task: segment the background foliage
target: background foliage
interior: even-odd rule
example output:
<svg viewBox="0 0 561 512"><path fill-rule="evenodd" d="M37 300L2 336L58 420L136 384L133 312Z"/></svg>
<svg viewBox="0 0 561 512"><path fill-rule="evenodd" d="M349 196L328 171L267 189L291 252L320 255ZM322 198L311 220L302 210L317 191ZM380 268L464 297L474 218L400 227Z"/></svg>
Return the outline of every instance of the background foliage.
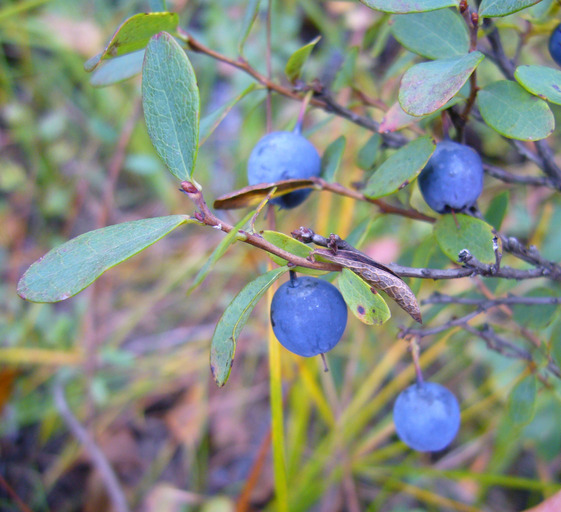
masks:
<svg viewBox="0 0 561 512"><path fill-rule="evenodd" d="M231 377L224 389L215 387L208 365L209 344L216 322L232 298L270 264L264 253L237 243L213 268L201 287L192 287L196 276L224 235L189 224L108 273L74 299L54 305L24 303L15 293L17 280L30 263L69 238L103 226L150 217L191 213L193 208L152 147L142 115L139 77L107 88L93 88L83 63L102 49L120 23L136 13L159 8L136 1L84 2L27 0L2 3L0 10L0 265L2 273L0 312L0 507L9 510L99 510L107 507L107 496L98 471L60 419L61 405L52 392L58 382L65 381L67 402L115 469L132 508L146 511L275 509L284 505L275 498L270 432L267 301L259 302L241 336ZM400 510L520 511L558 492L561 466L559 424L560 381L545 370L561 360L557 306L500 306L491 314L422 338L421 363L427 378L445 385L460 398L462 427L451 450L430 456L411 452L395 436L390 412L394 398L415 378L406 342L396 339L401 326L411 324L406 314L391 304L392 318L382 326L365 326L351 317L343 340L329 356L330 373L324 373L320 362L282 353L287 510ZM381 122L384 128L406 127L409 138L427 133L442 138L442 121L437 113L413 125L411 116L395 108L401 76L424 59L412 52L407 33L385 15L355 2L273 1L272 78L290 88L283 72L292 54L319 35L301 76L307 83L318 77L338 103ZM245 165L251 149L266 131L265 93L250 76L200 53L188 52L198 80L201 98L201 145L194 173L209 200L246 185ZM489 173L479 205L488 223L527 244L536 244L546 260L560 260L561 208L558 193L525 155L533 143L511 143L476 118L466 126L466 140L483 154L486 162L523 179L508 184ZM288 233L301 225L361 241L360 248L378 260L419 267L446 268L454 252L436 244L430 224L381 213L371 204L325 192L314 192L304 206L277 215L277 231ZM212 2L175 0L167 8L179 14L179 25L204 45L235 59L239 52L259 71L265 74L266 2L227 0ZM318 108L306 115L305 132L323 155L332 142L345 146L336 179L346 185L368 182L373 170L397 152L381 145L381 136ZM532 8L492 21L498 28L507 54L522 64L555 66L546 51L547 37L560 20L558 5L544 0ZM475 277L448 281L410 280L411 288L424 300L437 291L470 299L483 295L558 295L559 287L544 279L518 281ZM477 332L486 323L532 357L531 363L489 350ZM423 308L424 325L439 326L474 310L469 304L427 304ZM273 94L273 128L291 129L301 103ZM477 68L478 80L485 85L504 79L500 67L487 57ZM392 198L431 215L414 184ZM488 87L477 103L484 120L496 106L491 95L505 95ZM213 112L243 95L218 126ZM430 53L434 45L416 52L430 59L447 57ZM233 225L244 216L236 211L224 215ZM460 36L451 51L465 51L466 40ZM506 263L523 269L528 266L506 255ZM559 145L558 130L547 140L553 149ZM559 123L559 106L549 103L553 115ZM203 127L217 127L207 139ZM488 9L502 2L481 2Z"/></svg>

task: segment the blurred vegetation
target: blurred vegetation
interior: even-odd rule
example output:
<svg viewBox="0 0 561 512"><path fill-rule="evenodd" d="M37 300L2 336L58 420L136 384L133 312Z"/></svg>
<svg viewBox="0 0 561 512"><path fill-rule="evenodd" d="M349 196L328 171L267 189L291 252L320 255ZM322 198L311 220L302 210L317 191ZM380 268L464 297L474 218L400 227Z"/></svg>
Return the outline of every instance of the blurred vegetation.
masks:
<svg viewBox="0 0 561 512"><path fill-rule="evenodd" d="M69 238L104 225L148 217L193 211L153 149L141 115L139 77L107 88L92 88L83 62L100 51L118 25L129 16L155 7L138 1L13 0L0 3L0 409L0 475L8 486L0 485L0 510L22 510L9 488L33 511L99 511L110 507L98 473L63 424L52 398L53 381L64 378L70 407L91 433L117 472L133 510L151 511L275 510L271 456L268 450L270 430L267 303L261 300L242 334L230 380L224 389L214 387L208 365L209 341L217 320L235 294L269 264L265 254L242 245L233 245L200 287L186 295L194 277L223 234L194 226L183 228L100 278L96 284L69 301L53 305L24 303L15 293L16 281L31 262ZM287 473L291 511L323 510L513 512L535 505L558 490L561 467L561 382L553 378L540 388L535 417L526 427L515 432L506 420L508 392L525 374L525 365L492 352L466 331L453 329L423 341L421 363L427 376L454 391L462 407L462 428L451 450L433 455L413 453L397 440L391 419L392 400L415 378L406 343L395 339L399 326L409 319L391 304L393 319L382 327L368 327L351 318L343 340L329 356L330 373L323 373L321 361L282 354ZM345 105L353 98L351 86L392 105L402 71L418 57L398 45L383 27L388 18L355 2L274 1L272 47L274 76L280 77L290 54L320 33L322 37L305 69L306 79L321 78ZM370 205L316 191L303 207L277 215L277 230L287 233L301 225L312 226L317 233L363 234L362 249L380 261L444 268L449 262L430 238L430 226L404 218L379 215ZM195 175L209 200L246 185L245 164L253 146L265 132L264 92L256 90L240 101L200 149ZM488 178L480 206L484 213L499 193L509 189L509 206L501 229L539 247L547 259L560 260L561 203L551 190L513 186ZM180 14L180 23L207 46L235 58L247 1L169 0L168 8ZM391 151L365 151L371 133L340 118L313 109L306 117L306 133L321 152L342 133L347 140L339 181L361 182ZM189 53L199 82L203 117L251 85L252 79L203 55ZM497 162L522 174L533 171L499 135L478 124L468 132L469 143ZM265 2L245 45L244 57L264 73ZM522 50L522 63L546 63L545 43L553 22L545 19ZM534 316L528 326L546 345L560 333L557 310ZM281 97L273 97L273 125L277 130L293 127L300 104ZM526 292L537 283L479 280L495 294ZM462 306L424 308L425 323L462 313ZM475 289L473 280L438 283L439 291L457 294ZM433 282L411 282L421 299L436 290ZM525 23L519 15L500 21L514 33ZM481 76L498 74L491 63L482 63ZM438 132L437 117L422 123ZM410 192L404 189L397 197L406 205ZM421 208L418 190L414 187L412 203ZM235 224L242 213L226 214ZM373 110L370 114L380 120L384 113ZM560 108L551 106L559 122ZM557 293L550 283L539 283Z"/></svg>

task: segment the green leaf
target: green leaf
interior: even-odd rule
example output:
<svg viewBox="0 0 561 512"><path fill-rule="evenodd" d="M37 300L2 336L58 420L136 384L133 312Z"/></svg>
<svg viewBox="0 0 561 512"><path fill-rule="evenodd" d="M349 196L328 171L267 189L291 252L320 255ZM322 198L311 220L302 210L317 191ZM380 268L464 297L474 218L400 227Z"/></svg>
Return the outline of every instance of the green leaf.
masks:
<svg viewBox="0 0 561 512"><path fill-rule="evenodd" d="M57 302L72 297L88 286L107 270L128 259L153 244L179 226L195 220L185 215L172 215L123 223L95 230L79 236L54 249L30 266L18 283L18 294L24 299L34 302Z"/></svg>
<svg viewBox="0 0 561 512"><path fill-rule="evenodd" d="M193 68L186 54L172 36L164 32L153 37L147 46L143 69L142 92L144 113L149 136L158 154L164 161L172 174L182 181L190 179L196 160L198 148L199 114L199 93Z"/></svg>
<svg viewBox="0 0 561 512"><path fill-rule="evenodd" d="M511 306L514 314L513 318L518 324L531 329L542 329L548 326L553 320L558 307L558 304L526 305L519 304ZM524 294L525 297L557 297L556 293L549 289L544 287L540 287L534 289L529 292Z"/></svg>
<svg viewBox="0 0 561 512"><path fill-rule="evenodd" d="M242 92L227 103L201 119L199 126L199 146L202 146L206 141L235 105L247 95L256 90L257 86L257 83L252 83Z"/></svg>
<svg viewBox="0 0 561 512"><path fill-rule="evenodd" d="M457 12L449 9L443 9L435 11L392 16L391 21L392 25L391 30L395 38L407 49L430 59L445 59L465 55L469 50L470 43L468 30L465 22Z"/></svg>
<svg viewBox="0 0 561 512"><path fill-rule="evenodd" d="M379 133L389 133L394 132L420 121L421 118L417 116L412 116L406 113L398 102L396 102L387 110L379 126Z"/></svg>
<svg viewBox="0 0 561 512"><path fill-rule="evenodd" d="M300 77L301 71L308 58L316 44L322 37L318 36L309 43L295 51L290 57L285 67L285 73L289 81L293 83L297 79Z"/></svg>
<svg viewBox="0 0 561 512"><path fill-rule="evenodd" d="M524 65L517 68L515 72L515 78L520 85L530 93L543 99L556 104L561 105L561 70L545 66L529 65Z"/></svg>
<svg viewBox="0 0 561 512"><path fill-rule="evenodd" d="M546 102L530 94L514 81L503 80L490 84L478 92L477 101L480 112L485 122L492 128L501 134L509 138L532 141L545 138L553 132L555 125L553 114Z"/></svg>
<svg viewBox="0 0 561 512"><path fill-rule="evenodd" d="M512 390L509 396L508 404L507 417L510 423L516 426L527 424L532 420L535 414L537 393L537 378L532 374L521 380Z"/></svg>
<svg viewBox="0 0 561 512"><path fill-rule="evenodd" d="M187 292L187 296L202 283L210 271L213 265L225 254L228 249L236 240L239 231L249 220L254 215L255 211L250 211L246 216L239 221L235 226L221 241L209 257L203 266L199 270Z"/></svg>
<svg viewBox="0 0 561 512"><path fill-rule="evenodd" d="M482 1L479 7L479 17L500 17L508 15L526 8L540 2L542 0L482 0Z"/></svg>
<svg viewBox="0 0 561 512"><path fill-rule="evenodd" d="M386 303L379 293L373 292L370 286L352 271L344 267L338 280L339 288L347 305L355 316L362 322L368 325L372 325L376 324L381 325L391 317L391 313Z"/></svg>
<svg viewBox="0 0 561 512"><path fill-rule="evenodd" d="M105 87L131 78L141 72L144 58L145 50L132 53L106 61L93 72L90 79L90 84L95 87Z"/></svg>
<svg viewBox="0 0 561 512"><path fill-rule="evenodd" d="M442 250L452 261L457 262L459 252L467 248L473 256L483 263L490 264L495 263L495 256L493 248L493 228L485 222L476 218L462 214L454 214L458 224L457 226L453 214L447 214L441 216L434 225L434 233L438 244Z"/></svg>
<svg viewBox="0 0 561 512"><path fill-rule="evenodd" d="M435 141L430 136L426 136L415 139L398 150L383 163L374 173L369 179L363 192L365 196L372 199L382 197L393 193L403 188L416 178L428 161L436 147Z"/></svg>
<svg viewBox="0 0 561 512"><path fill-rule="evenodd" d="M381 145L382 139L380 134L376 133L371 136L363 147L358 151L357 158L356 162L359 168L366 171L370 170L374 167L379 149Z"/></svg>
<svg viewBox="0 0 561 512"><path fill-rule="evenodd" d="M266 291L281 275L288 271L288 267L282 267L267 272L248 284L243 289L229 304L217 324L212 337L210 353L210 367L217 386L222 387L228 380L233 362L237 339L255 306Z"/></svg>
<svg viewBox="0 0 561 512"><path fill-rule="evenodd" d="M323 154L321 164L322 169L321 172L321 176L328 182L333 182L335 179L335 175L341 163L346 143L346 138L343 136L339 136L336 140L329 144Z"/></svg>
<svg viewBox="0 0 561 512"><path fill-rule="evenodd" d="M556 365L561 369L561 318L558 314L558 316L551 332L550 339L550 350L551 356Z"/></svg>
<svg viewBox="0 0 561 512"><path fill-rule="evenodd" d="M242 28L238 45L238 53L241 55L243 52L243 48L259 12L261 0L248 0L247 3L245 12L244 17L242 21Z"/></svg>
<svg viewBox="0 0 561 512"><path fill-rule="evenodd" d="M126 20L117 30L114 34L104 51L100 54L87 61L84 67L86 71L90 72L96 69L103 60L110 59L124 55L144 49L148 43L151 37L160 32L164 31L173 33L177 28L179 19L177 13L161 12L155 13L139 13Z"/></svg>
<svg viewBox="0 0 561 512"><path fill-rule="evenodd" d="M297 256L307 258L312 251L312 248L305 244L291 237L279 232L266 230L262 234L264 239L277 247ZM315 276L323 275L327 272L320 270L316 270L298 266L291 269L297 272ZM287 261L280 257L269 253L269 257L277 264L282 266L287 264Z"/></svg>
<svg viewBox="0 0 561 512"><path fill-rule="evenodd" d="M481 52L475 51L460 57L417 64L410 68L404 75L401 82L399 93L399 102L406 113L416 116L420 116L434 112L457 94L484 57Z"/></svg>
<svg viewBox="0 0 561 512"><path fill-rule="evenodd" d="M380 11L398 14L425 12L440 9L447 7L457 7L459 4L459 0L359 0L364 4L372 9Z"/></svg>
<svg viewBox="0 0 561 512"><path fill-rule="evenodd" d="M500 230L503 221L506 214L510 197L510 193L508 190L504 190L495 196L492 200L487 210L484 215L486 221L496 229Z"/></svg>

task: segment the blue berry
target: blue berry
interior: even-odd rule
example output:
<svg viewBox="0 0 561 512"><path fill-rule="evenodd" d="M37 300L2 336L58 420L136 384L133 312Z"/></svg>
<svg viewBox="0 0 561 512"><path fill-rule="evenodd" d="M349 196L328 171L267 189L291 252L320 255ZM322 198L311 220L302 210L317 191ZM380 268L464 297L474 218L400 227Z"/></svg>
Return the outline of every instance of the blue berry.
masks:
<svg viewBox="0 0 561 512"><path fill-rule="evenodd" d="M400 393L394 405L393 412L394 423L399 438L411 448L421 452L429 452L442 450L450 444L458 432L460 421L460 411L457 399L449 390L437 383L426 382L421 384L414 384Z"/></svg>
<svg viewBox="0 0 561 512"><path fill-rule="evenodd" d="M418 178L419 185L422 195L429 206L438 213L443 213L453 211L461 211L474 205L483 189L483 168L481 159L478 153L468 146L451 141L444 141L439 143L430 159Z"/></svg>
<svg viewBox="0 0 561 512"><path fill-rule="evenodd" d="M549 42L549 51L552 58L557 64L561 66L561 23L553 31L550 37Z"/></svg>
<svg viewBox="0 0 561 512"><path fill-rule="evenodd" d="M289 179L305 179L319 176L321 171L321 159L315 147L303 136L294 132L273 132L261 138L250 154L248 164L248 180L250 185L273 182ZM307 198L311 191L310 189L303 189L275 198L270 202L287 209L297 206Z"/></svg>
<svg viewBox="0 0 561 512"><path fill-rule="evenodd" d="M312 277L304 276L285 283L278 288L272 300L270 314L272 327L276 337L285 348L300 356L309 357L328 352L336 345L342 336L347 322L347 309L346 304L341 294L336 287L324 280Z"/></svg>

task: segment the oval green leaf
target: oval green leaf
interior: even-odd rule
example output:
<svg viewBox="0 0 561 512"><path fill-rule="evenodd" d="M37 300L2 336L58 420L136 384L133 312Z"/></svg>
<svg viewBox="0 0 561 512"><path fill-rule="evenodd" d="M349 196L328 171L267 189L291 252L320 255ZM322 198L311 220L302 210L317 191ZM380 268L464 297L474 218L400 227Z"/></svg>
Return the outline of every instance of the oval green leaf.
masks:
<svg viewBox="0 0 561 512"><path fill-rule="evenodd" d="M459 4L459 0L360 0L360 2L374 10L391 13L400 14L423 12L431 11L448 7L457 7Z"/></svg>
<svg viewBox="0 0 561 512"><path fill-rule="evenodd" d="M551 134L555 127L554 117L548 105L545 101L530 94L514 81L503 80L490 84L478 92L477 101L480 112L486 124L501 134L509 138L532 141L545 138Z"/></svg>
<svg viewBox="0 0 561 512"><path fill-rule="evenodd" d="M197 156L199 131L199 93L194 72L190 62L182 48L169 34L163 32L154 36L147 45L143 68L142 94L144 113L149 136L158 154L166 164L172 174L182 181L190 180Z"/></svg>
<svg viewBox="0 0 561 512"><path fill-rule="evenodd" d="M141 50L106 61L93 72L90 79L90 84L95 87L103 87L115 84L133 77L141 72L144 58L145 51Z"/></svg>
<svg viewBox="0 0 561 512"><path fill-rule="evenodd" d="M417 177L428 161L436 147L435 141L430 136L426 136L415 139L401 148L392 155L379 167L369 179L363 192L366 197L372 199L386 196L400 190L406 186Z"/></svg>
<svg viewBox="0 0 561 512"><path fill-rule="evenodd" d="M479 9L479 17L503 17L526 8L540 2L542 0L482 0Z"/></svg>
<svg viewBox="0 0 561 512"><path fill-rule="evenodd" d="M555 104L561 105L561 70L545 66L529 65L524 65L517 68L515 72L515 78L520 85L530 93Z"/></svg>
<svg viewBox="0 0 561 512"><path fill-rule="evenodd" d="M285 73L289 81L293 82L300 77L301 71L313 49L322 36L318 36L309 43L295 51L290 57L285 67Z"/></svg>
<svg viewBox="0 0 561 512"><path fill-rule="evenodd" d="M179 20L177 13L161 12L154 13L139 13L126 20L116 31L107 46L102 53L87 61L84 66L85 70L90 72L96 69L103 60L110 59L124 55L144 49L148 43L151 37L160 32L164 31L173 33L177 28Z"/></svg>
<svg viewBox="0 0 561 512"><path fill-rule="evenodd" d="M74 296L88 286L107 270L124 261L153 244L179 226L195 220L185 215L172 215L123 223L95 230L79 236L52 250L29 267L19 282L17 292L24 299L34 302L58 302Z"/></svg>
<svg viewBox="0 0 561 512"><path fill-rule="evenodd" d="M245 286L239 294L230 302L216 326L212 337L210 353L210 365L213 376L217 385L221 388L226 383L229 377L234 358L237 339L240 334L256 304L271 285L283 274L288 271L288 267L281 267L267 272Z"/></svg>
<svg viewBox="0 0 561 512"><path fill-rule="evenodd" d="M335 175L341 163L346 143L346 138L341 135L327 147L323 154L321 161L321 176L328 182L333 182L335 179Z"/></svg>
<svg viewBox="0 0 561 512"><path fill-rule="evenodd" d="M435 11L392 16L390 23L393 36L407 49L430 59L446 59L464 55L468 53L470 44L468 30L465 22L457 12L449 9L443 9Z"/></svg>
<svg viewBox="0 0 561 512"><path fill-rule="evenodd" d="M417 64L410 68L404 75L401 82L399 93L399 102L406 113L416 116L422 116L433 112L444 105L457 94L484 57L481 52L475 51L461 57Z"/></svg>
<svg viewBox="0 0 561 512"><path fill-rule="evenodd" d="M370 286L352 271L344 267L338 280L339 288L347 305L353 314L362 322L368 325L381 325L391 317L391 313L386 303L379 293L373 292Z"/></svg>
<svg viewBox="0 0 561 512"><path fill-rule="evenodd" d="M297 256L305 258L309 256L313 249L307 245L283 233L267 230L262 233L263 238L277 247ZM291 269L297 272L315 276L324 275L325 271L311 269L309 268L297 266ZM286 260L278 256L268 253L269 257L277 264L282 266L288 263Z"/></svg>
<svg viewBox="0 0 561 512"><path fill-rule="evenodd" d="M481 262L487 264L491 264L495 262L495 255L493 247L493 228L485 222L479 219L463 214L456 214L454 219L454 215L450 214L446 214L441 216L434 225L434 234L437 242L441 249L452 261L457 262L459 252L467 248L473 256Z"/></svg>
<svg viewBox="0 0 561 512"><path fill-rule="evenodd" d="M508 402L507 417L511 424L518 426L527 424L532 420L535 414L537 393L537 378L532 374L522 379L512 390L509 396Z"/></svg>

